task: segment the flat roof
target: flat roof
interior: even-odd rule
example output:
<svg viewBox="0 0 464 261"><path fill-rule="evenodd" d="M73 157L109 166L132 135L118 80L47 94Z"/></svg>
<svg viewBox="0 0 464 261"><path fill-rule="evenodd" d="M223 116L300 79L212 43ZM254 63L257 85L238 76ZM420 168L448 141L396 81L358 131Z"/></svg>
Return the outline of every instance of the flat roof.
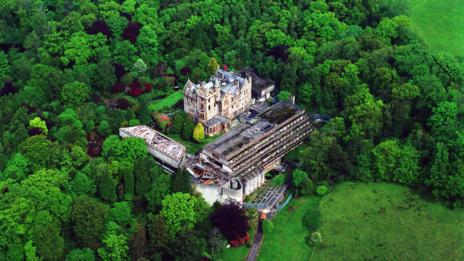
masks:
<svg viewBox="0 0 464 261"><path fill-rule="evenodd" d="M252 142L259 139L275 128L280 124L302 110L293 104L285 102L280 102L280 103L273 105L263 112L257 115L252 119L239 125L239 126L220 137L214 141L206 145L204 149L205 149L211 153L215 153L227 158L231 154Z"/></svg>
<svg viewBox="0 0 464 261"><path fill-rule="evenodd" d="M182 159L184 155L186 150L185 146L177 142L157 131L145 125L139 125L139 126L120 128L120 130L130 136L144 139L147 145L160 152L178 161Z"/></svg>
<svg viewBox="0 0 464 261"><path fill-rule="evenodd" d="M275 84L276 83L272 80L267 78L263 78L257 74L256 73L253 69L249 68L248 68L241 70L240 73L243 76L251 76L252 78L252 88L256 89L261 91Z"/></svg>
<svg viewBox="0 0 464 261"><path fill-rule="evenodd" d="M275 124L279 124L283 122L295 114L300 110L297 106L291 103L285 102L280 102L261 114L260 117L269 121Z"/></svg>

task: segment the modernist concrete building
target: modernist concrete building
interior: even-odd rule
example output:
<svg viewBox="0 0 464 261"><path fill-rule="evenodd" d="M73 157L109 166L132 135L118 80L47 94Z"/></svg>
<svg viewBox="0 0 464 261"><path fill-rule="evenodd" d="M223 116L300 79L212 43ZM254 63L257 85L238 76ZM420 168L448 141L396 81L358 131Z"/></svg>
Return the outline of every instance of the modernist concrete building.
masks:
<svg viewBox="0 0 464 261"><path fill-rule="evenodd" d="M244 198L265 182L264 174L277 166L284 155L302 143L313 130L310 120L304 110L291 103L281 102L270 107L222 136L213 142L205 146L199 155L185 163L185 166L195 179L195 189L202 193L208 203L218 202L243 202Z"/></svg>
<svg viewBox="0 0 464 261"><path fill-rule="evenodd" d="M209 137L229 128L229 122L240 114L248 110L252 103L252 81L251 77L243 77L238 74L218 69L215 75L211 77L210 82L203 82L196 84L188 80L184 88L184 111L191 116L197 121L201 122L205 128L205 132Z"/></svg>
<svg viewBox="0 0 464 261"><path fill-rule="evenodd" d="M170 172L180 167L185 155L186 151L185 146L158 132L147 126L143 125L138 125L140 126L128 127L119 129L119 135L123 138L131 137L135 137L144 139L147 145L149 153L153 155L158 162Z"/></svg>

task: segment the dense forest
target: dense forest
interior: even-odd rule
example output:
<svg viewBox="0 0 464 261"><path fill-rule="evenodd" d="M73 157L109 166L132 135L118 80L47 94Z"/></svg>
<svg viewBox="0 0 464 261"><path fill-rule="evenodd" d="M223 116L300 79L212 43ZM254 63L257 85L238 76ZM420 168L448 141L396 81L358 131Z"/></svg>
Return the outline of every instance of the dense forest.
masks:
<svg viewBox="0 0 464 261"><path fill-rule="evenodd" d="M281 94L296 95L297 103L310 112L330 115L331 121L318 131L296 152L300 179L330 186L343 180L386 181L406 185L451 207L463 207L464 198L464 59L432 51L415 33L410 20L404 15L408 8L403 0L304 0L282 1L200 0L190 1L154 0L1 0L0 6L0 230L0 260L197 260L211 257L232 231L220 225L230 213L235 213L238 230L248 227L239 210L210 207L188 185L189 176L181 171L173 177L159 167L150 156L143 141L132 138L122 140L117 136L119 127L140 124L152 125L153 117L149 106L156 95L172 93L174 85L182 87L188 78L195 81L208 79L211 57L232 70L251 67L261 75L275 80ZM186 128L191 136L192 122L185 121Z"/></svg>

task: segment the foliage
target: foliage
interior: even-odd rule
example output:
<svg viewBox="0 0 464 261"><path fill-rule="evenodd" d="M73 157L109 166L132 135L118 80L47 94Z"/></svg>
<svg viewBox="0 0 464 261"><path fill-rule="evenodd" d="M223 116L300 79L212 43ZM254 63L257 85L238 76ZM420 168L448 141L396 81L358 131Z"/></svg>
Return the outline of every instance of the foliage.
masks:
<svg viewBox="0 0 464 261"><path fill-rule="evenodd" d="M61 93L61 97L65 104L66 104L72 107L77 107L81 105L89 99L90 95L90 91L88 86L84 83L76 81L64 85L62 90Z"/></svg>
<svg viewBox="0 0 464 261"><path fill-rule="evenodd" d="M35 117L35 118L29 121L29 127L33 128L37 128L41 130L44 135L47 135L48 133L48 129L46 125L45 121L44 121L39 117Z"/></svg>
<svg viewBox="0 0 464 261"><path fill-rule="evenodd" d="M272 178L271 183L274 186L280 186L284 185L286 176L282 174L280 174Z"/></svg>
<svg viewBox="0 0 464 261"><path fill-rule="evenodd" d="M196 83L207 80L221 64L228 70L254 69L259 76L274 80L278 90L277 100L287 100L294 94L297 102L309 115L319 113L332 119L327 123L315 122L312 137L286 157L291 168L301 171L287 177L302 203L289 204L303 208L290 213L282 212L274 219L275 229L267 236L259 258L273 260L272 250L278 251L280 259L309 259L313 252L317 259L335 259L344 254L360 253L341 243L330 243L331 238L342 234L322 231L325 245L314 253L302 238L309 233L300 221L318 198L307 200L303 195L314 193L314 184L335 184L344 180L379 180L399 183L418 189L454 208L462 207L464 196L464 118L463 99L464 69L462 57L461 14L457 0L448 0L448 4L428 0L334 1L145 1L9 1L0 3L0 183L0 260L57 260L81 246L99 250L97 258L116 259L201 259L209 249L221 246L207 244L212 228L208 218L209 209L199 197L193 207L195 222L183 231L171 234L172 222L161 215L163 199L173 192L191 193L190 174L182 173L171 179L154 162L143 139L117 137L119 128L141 124L150 125L152 112L161 112L174 118L161 127L176 140L185 144L189 153L195 153L217 137L209 137L195 143L193 119L181 112L183 92L179 90L188 79ZM364 259L392 259L390 253L399 253L409 259L419 258L402 252L402 245L392 250L382 246L370 252L372 244L363 246L361 238L353 241L363 247ZM435 243L434 247L422 248L426 260L435 256L426 249L440 249L441 243ZM326 258L325 251L330 251L334 245L343 250ZM356 230L349 230L350 237L367 227L365 223ZM237 256L248 249L242 248L235 250L226 249ZM455 249L460 249L445 237L442 241ZM241 233L246 223L237 215ZM440 224L449 216L436 216ZM425 30L432 22L437 30ZM94 252L82 256L94 259ZM370 230L362 235L375 235ZM286 180L278 177L278 185ZM442 251L454 254L454 250Z"/></svg>
<svg viewBox="0 0 464 261"><path fill-rule="evenodd" d="M184 123L184 119L187 116L182 113L175 113L173 117L172 124L170 131L173 133L178 134L180 134Z"/></svg>
<svg viewBox="0 0 464 261"><path fill-rule="evenodd" d="M184 123L183 127L182 128L181 136L184 140L188 140L187 141L192 139L192 137L194 129L194 124L192 120L188 117L186 117Z"/></svg>
<svg viewBox="0 0 464 261"><path fill-rule="evenodd" d="M277 99L280 101L290 101L292 97L292 93L288 92L290 91L283 90L281 91L277 94Z"/></svg>
<svg viewBox="0 0 464 261"><path fill-rule="evenodd" d="M215 75L217 70L219 69L219 65L217 61L214 57L212 57L209 62L206 70L209 76L210 75Z"/></svg>
<svg viewBox="0 0 464 261"><path fill-rule="evenodd" d="M161 205L162 201L166 196L170 194L171 190L171 176L166 173L162 172L155 175L150 189L148 193L145 194L148 204L148 208L154 210L158 211L161 209ZM178 191L181 192L183 191Z"/></svg>
<svg viewBox="0 0 464 261"><path fill-rule="evenodd" d="M411 184L415 183L418 175L419 167L419 156L414 147L407 145L402 146L395 140L387 140L377 145L372 152L373 156L374 171L381 179L389 181L397 182L401 184Z"/></svg>
<svg viewBox="0 0 464 261"><path fill-rule="evenodd" d="M3 82L6 76L9 72L9 66L7 57L4 51L0 51L0 82Z"/></svg>
<svg viewBox="0 0 464 261"><path fill-rule="evenodd" d="M297 169L292 172L292 183L295 188L298 195L308 195L312 193L313 193L314 188L313 183L311 179L309 179L308 175L306 172L299 169Z"/></svg>
<svg viewBox="0 0 464 261"><path fill-rule="evenodd" d="M126 260L129 248L127 242L127 238L125 235L117 233L117 225L109 221L107 231L103 239L104 247L99 248L97 252L102 259L106 261L112 260L119 261Z"/></svg>
<svg viewBox="0 0 464 261"><path fill-rule="evenodd" d="M229 241L239 239L245 237L249 228L248 219L245 214L243 210L238 206L234 204L223 205L214 211L211 217L212 222L221 232Z"/></svg>
<svg viewBox="0 0 464 261"><path fill-rule="evenodd" d="M79 249L76 248L76 249L71 250L66 257L66 261L93 261L95 260L94 253L91 249L87 248Z"/></svg>
<svg viewBox="0 0 464 261"><path fill-rule="evenodd" d="M311 233L308 242L309 244L314 247L320 246L322 243L322 236L320 232L318 231L316 231Z"/></svg>
<svg viewBox="0 0 464 261"><path fill-rule="evenodd" d="M316 194L320 196L321 196L325 195L328 191L328 187L324 185L319 185L321 186L317 186L316 189Z"/></svg>
<svg viewBox="0 0 464 261"><path fill-rule="evenodd" d="M161 216L165 219L169 234L173 237L178 233L187 231L193 228L194 225L197 221L197 217L194 209L197 199L189 194L179 192L172 194L165 197L162 201L162 205Z"/></svg>
<svg viewBox="0 0 464 261"><path fill-rule="evenodd" d="M204 129L203 125L199 122L198 122L193 131L193 139L197 142L199 143L203 141L205 137L204 130Z"/></svg>
<svg viewBox="0 0 464 261"><path fill-rule="evenodd" d="M81 244L94 249L101 239L105 231L105 227L106 219L108 212L108 208L103 204L94 199L87 196L78 196L74 201L72 205L71 215L71 219L73 223L73 229L74 233Z"/></svg>
<svg viewBox="0 0 464 261"><path fill-rule="evenodd" d="M274 225L271 220L267 219L266 219L262 221L263 233L266 235L270 234L273 230L274 229Z"/></svg>

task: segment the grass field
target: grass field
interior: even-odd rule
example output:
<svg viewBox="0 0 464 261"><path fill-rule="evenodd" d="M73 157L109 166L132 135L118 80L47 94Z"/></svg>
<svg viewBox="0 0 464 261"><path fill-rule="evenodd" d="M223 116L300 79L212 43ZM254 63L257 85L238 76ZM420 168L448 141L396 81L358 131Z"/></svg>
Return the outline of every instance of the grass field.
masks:
<svg viewBox="0 0 464 261"><path fill-rule="evenodd" d="M377 183L371 183L367 184L346 182L337 186L334 191L320 199L319 197L305 197L294 200L273 219L274 229L270 234L266 235L257 261L290 260L294 261L321 260L464 260L464 210L450 210L439 204L425 201L405 187L391 184ZM307 227L302 222L304 216L309 210L319 208L321 212L321 224L318 230L322 233L323 245L315 250L306 244L305 239L309 234ZM241 261L246 257L248 248L243 247L236 249L226 249L215 259L225 261L232 260Z"/></svg>
<svg viewBox="0 0 464 261"><path fill-rule="evenodd" d="M369 184L345 183L336 187L335 191L324 197L320 204L320 208L322 217L320 231L322 235L324 246L316 250L312 260L333 260L342 258L344 260L464 260L464 210L450 210L436 203L425 202L406 188L397 185L373 183Z"/></svg>
<svg viewBox="0 0 464 261"><path fill-rule="evenodd" d="M166 97L160 100L157 100L150 104L149 106L149 110L153 112L158 111L159 111L165 107L169 107L173 106L178 102L183 99L183 92L181 91L177 91L172 93Z"/></svg>
<svg viewBox="0 0 464 261"><path fill-rule="evenodd" d="M407 0L410 4L410 16L414 23L415 27L419 33L431 47L437 50L460 56L464 56L464 0Z"/></svg>
<svg viewBox="0 0 464 261"><path fill-rule="evenodd" d="M187 152L190 153L194 154L199 151L207 144L213 141L220 136L220 135L209 137L206 136L205 138L201 143L197 143L193 141L187 141L181 138L179 134L167 134L169 137L182 144L186 146Z"/></svg>
<svg viewBox="0 0 464 261"><path fill-rule="evenodd" d="M302 221L303 217L309 209L318 207L320 198L316 197L307 197L294 200L284 209L280 211L272 221L274 224L274 228L272 232L264 237L264 241L258 257L258 261L291 260L308 260L312 251L309 246L305 243L305 239L309 234L308 229L303 225Z"/></svg>

